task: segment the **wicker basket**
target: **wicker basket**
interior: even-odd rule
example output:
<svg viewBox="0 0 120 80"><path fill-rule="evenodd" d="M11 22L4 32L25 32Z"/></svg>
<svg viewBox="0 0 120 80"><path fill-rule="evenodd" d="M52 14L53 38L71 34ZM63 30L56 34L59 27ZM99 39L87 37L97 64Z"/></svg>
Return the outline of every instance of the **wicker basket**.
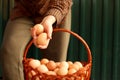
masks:
<svg viewBox="0 0 120 80"><path fill-rule="evenodd" d="M80 62L83 64L83 68L80 69L75 73L71 75L67 75L69 74L63 76L55 75L57 76L53 75L48 75L43 73L39 73L36 69L32 69L31 66L28 65L29 61L33 58L26 58L26 56L28 52L28 50L33 43L33 41L31 40L27 47L26 47L23 58L24 72L25 76L25 80L86 80L90 80L91 70L92 63L92 59L91 52L88 45L87 44L84 39L77 34L69 30L63 29L59 29L61 28L57 29L54 29L54 32L60 32L58 31L67 32L71 34L80 40L80 41L84 46L87 52L88 57L88 61L86 62ZM36 75L35 75L31 77L33 78L29 79L28 74L29 70L30 71L33 70L36 72Z"/></svg>

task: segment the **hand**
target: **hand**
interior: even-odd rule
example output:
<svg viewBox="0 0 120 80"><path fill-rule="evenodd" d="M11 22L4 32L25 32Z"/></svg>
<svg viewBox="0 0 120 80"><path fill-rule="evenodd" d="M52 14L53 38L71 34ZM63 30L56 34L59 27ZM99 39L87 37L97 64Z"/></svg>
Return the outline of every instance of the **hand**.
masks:
<svg viewBox="0 0 120 80"><path fill-rule="evenodd" d="M36 42L36 40L39 35L37 35L37 32L36 32L38 28L34 27L31 29L31 33L34 41L35 46L39 48L43 49L47 48L49 43L50 39L52 39L52 35L53 29L52 25L54 24L56 20L54 16L48 15L50 16L46 16L42 21L40 24L43 26L44 30L45 33L46 31L47 35L47 39L46 43L47 41L46 45L38 45Z"/></svg>
<svg viewBox="0 0 120 80"><path fill-rule="evenodd" d="M49 39L53 38L52 37L53 25L54 24L56 20L54 16L50 15L49 15L45 17L40 24L42 24L44 28L44 32L46 32Z"/></svg>

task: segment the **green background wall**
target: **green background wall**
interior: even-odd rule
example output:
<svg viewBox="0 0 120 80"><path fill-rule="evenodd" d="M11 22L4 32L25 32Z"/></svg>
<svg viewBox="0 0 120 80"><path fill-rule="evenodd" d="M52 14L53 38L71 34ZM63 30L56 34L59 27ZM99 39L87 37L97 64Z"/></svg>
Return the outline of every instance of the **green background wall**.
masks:
<svg viewBox="0 0 120 80"><path fill-rule="evenodd" d="M120 80L120 0L73 0L72 15L72 30L82 36L86 41L91 49L92 53L93 61L92 71L91 80ZM85 52L84 48L78 40L72 36L71 35L70 46L69 44L68 55L68 60L74 61L79 60L86 60L87 58L86 52ZM6 21L7 22L9 15L10 10L13 6L14 4L13 0L0 0L0 43L1 45L4 30L5 26ZM34 47L31 47L29 56L36 58L38 58L42 55L39 54L39 50L37 49L33 46ZM32 54L33 52L37 54ZM1 73L0 74L1 77Z"/></svg>

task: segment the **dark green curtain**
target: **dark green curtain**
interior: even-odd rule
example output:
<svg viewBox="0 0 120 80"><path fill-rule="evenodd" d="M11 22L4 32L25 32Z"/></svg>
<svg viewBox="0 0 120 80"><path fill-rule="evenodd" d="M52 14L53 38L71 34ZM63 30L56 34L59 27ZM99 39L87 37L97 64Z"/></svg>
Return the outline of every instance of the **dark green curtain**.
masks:
<svg viewBox="0 0 120 80"><path fill-rule="evenodd" d="M75 32L84 38L88 44L91 50L92 54L93 61L92 70L91 80L120 80L120 57L120 0L73 0L72 15L72 28L71 30ZM80 41L73 36L71 36L70 41L68 52L68 56L67 59L72 61L76 61L78 60L82 61L82 60L86 61L87 59L87 55L83 45L80 42ZM13 6L14 4L13 0L0 0L0 43L1 45L4 30L5 26L6 21L7 22L9 15L10 10ZM42 58L39 50L32 46L30 50L30 52L29 57L40 58Z"/></svg>

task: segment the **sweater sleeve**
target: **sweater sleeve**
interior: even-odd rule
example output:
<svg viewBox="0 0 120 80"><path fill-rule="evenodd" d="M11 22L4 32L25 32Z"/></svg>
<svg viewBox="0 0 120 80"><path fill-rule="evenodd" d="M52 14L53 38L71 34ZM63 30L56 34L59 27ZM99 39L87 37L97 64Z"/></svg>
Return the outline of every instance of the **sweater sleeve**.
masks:
<svg viewBox="0 0 120 80"><path fill-rule="evenodd" d="M49 15L53 15L56 19L57 20L56 23L58 24L62 23L61 22L68 12L72 5L72 0L50 0L50 3L48 7L48 10L45 14L45 16Z"/></svg>

